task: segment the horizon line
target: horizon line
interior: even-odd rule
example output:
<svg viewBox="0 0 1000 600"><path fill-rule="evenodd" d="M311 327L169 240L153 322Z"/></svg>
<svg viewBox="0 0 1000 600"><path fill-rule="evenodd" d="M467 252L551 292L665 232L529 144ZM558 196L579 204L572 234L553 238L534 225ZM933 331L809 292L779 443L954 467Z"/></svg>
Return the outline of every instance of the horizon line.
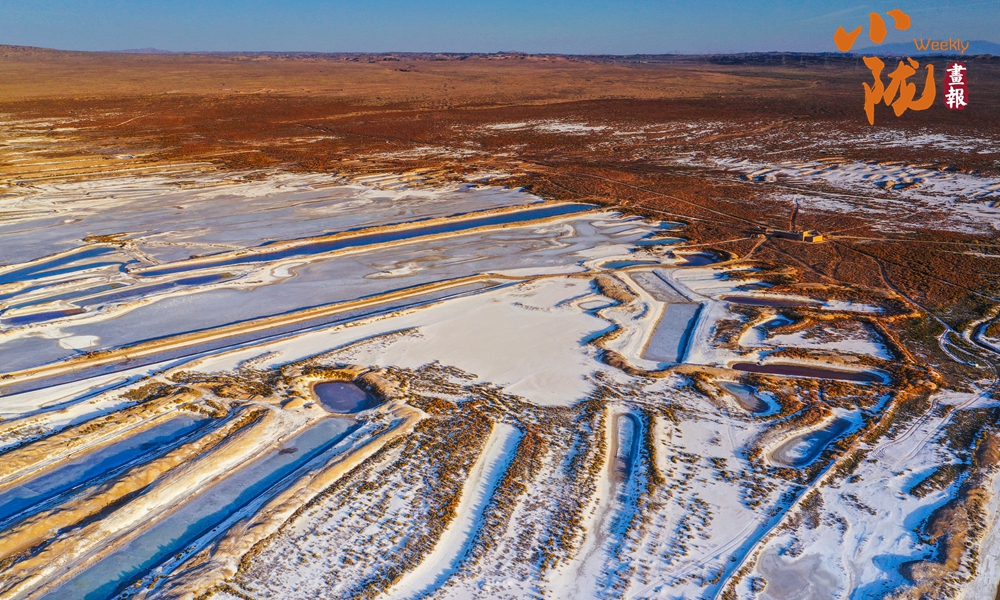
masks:
<svg viewBox="0 0 1000 600"><path fill-rule="evenodd" d="M783 55L837 57L854 57L879 50L875 47L866 47L854 52L826 51L761 50L752 50L721 52L654 52L619 54L613 53L586 53L530 52L515 50L481 51L421 51L399 50L365 51L301 50L166 50L153 47L104 50L79 50L17 44L0 44L0 48L14 48L73 53L104 54L193 55L317 55L340 56L390 56L399 55L418 56L425 55L458 57L467 56L504 56L602 58L677 57L697 57L763 55ZM955 52L933 54L923 50L923 56L956 56ZM999 45L1000 43L978 39L967 41ZM906 42L886 44L888 53L895 53L888 47L902 45ZM964 56L1000 56L1000 54L984 53L986 54L967 54Z"/></svg>

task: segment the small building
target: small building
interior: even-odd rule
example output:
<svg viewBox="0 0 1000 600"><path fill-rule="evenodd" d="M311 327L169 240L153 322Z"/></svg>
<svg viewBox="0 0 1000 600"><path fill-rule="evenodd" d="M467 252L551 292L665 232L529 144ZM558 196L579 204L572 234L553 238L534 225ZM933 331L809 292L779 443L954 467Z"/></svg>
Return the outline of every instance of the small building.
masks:
<svg viewBox="0 0 1000 600"><path fill-rule="evenodd" d="M778 230L767 228L764 233L771 237L786 239L810 243L820 243L825 241L825 237L819 232L814 230L796 231L790 231Z"/></svg>

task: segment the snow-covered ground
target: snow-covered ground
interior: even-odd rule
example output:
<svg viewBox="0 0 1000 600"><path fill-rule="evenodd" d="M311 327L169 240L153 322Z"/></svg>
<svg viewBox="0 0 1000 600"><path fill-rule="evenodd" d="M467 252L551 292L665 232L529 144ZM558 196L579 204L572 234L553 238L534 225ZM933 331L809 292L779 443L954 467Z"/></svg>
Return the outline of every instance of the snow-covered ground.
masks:
<svg viewBox="0 0 1000 600"><path fill-rule="evenodd" d="M588 279L554 277L505 287L498 290L451 300L426 308L351 323L345 326L311 332L283 340L202 360L192 367L200 371L209 372L232 369L241 362L265 353L269 356L259 367L277 365L338 348L337 358L348 363L415 368L436 360L474 374L482 381L501 385L510 392L542 405L569 405L586 396L590 386L584 377L600 367L595 349L583 343L609 327L607 322L573 305L572 300L594 295ZM376 340L386 332L406 332L378 343L364 344L365 340Z"/></svg>
<svg viewBox="0 0 1000 600"><path fill-rule="evenodd" d="M592 126L584 123L550 120L542 120L539 121L500 123L484 126L485 130L493 132L500 132L515 131L527 129L531 129L538 132L574 135L584 135L590 133L603 131L609 128L606 126Z"/></svg>
<svg viewBox="0 0 1000 600"><path fill-rule="evenodd" d="M818 325L806 330L788 334L768 335L767 327L780 325L785 322L782 318L777 318L752 328L741 338L740 343L747 347L780 347L813 348L849 354L866 355L887 360L893 358L884 345L877 340L874 333L861 326L846 327L842 325Z"/></svg>
<svg viewBox="0 0 1000 600"><path fill-rule="evenodd" d="M793 196L803 209L840 212L847 210L858 210L891 216L892 227L897 230L912 219L932 220L920 224L958 231L976 232L984 230L993 231L1000 229L1000 180L970 173L958 172L932 166L900 163L816 161L812 162L787 162L768 164L746 160L724 159L716 162L724 168L742 173L748 179L772 184L781 188L783 184L821 184L835 189L828 192L810 192Z"/></svg>
<svg viewBox="0 0 1000 600"><path fill-rule="evenodd" d="M456 510L456 517L446 532L440 537L433 550L417 567L386 593L391 597L403 599L421 597L433 592L456 572L461 560L470 547L486 507L516 448L520 435L517 429L507 424L500 424L495 426L482 453L470 472L462 492L462 498Z"/></svg>
<svg viewBox="0 0 1000 600"><path fill-rule="evenodd" d="M300 238L364 227L458 214L480 210L541 202L535 196L509 189L459 185L448 188L425 189L418 187L390 190L359 182L354 183L327 175L305 175L274 173L262 178L243 179L237 175L200 176L195 180L164 176L111 178L69 183L36 184L21 195L0 198L0 214L6 214L0 227L5 242L0 250L0 263L21 263L77 246L85 237L122 234L148 259L161 262L259 245L271 241ZM406 181L394 174L394 181Z"/></svg>
<svg viewBox="0 0 1000 600"><path fill-rule="evenodd" d="M937 548L920 540L915 530L932 512L950 499L955 489L954 485L919 496L912 493L913 488L935 470L949 454L939 436L949 418L940 416L918 422L894 439L887 440L872 450L870 459L863 462L850 477L818 488L819 500L813 516L800 521L799 525L774 537L764 550L756 571L769 583L762 597L771 600L799 598L826 598L836 589L835 597L866 598L885 597L907 582L898 569L905 562L933 557ZM947 395L938 398L939 403L956 403L970 409L983 404L975 395ZM995 591L996 582L994 578L990 584ZM996 572L990 560L991 574Z"/></svg>

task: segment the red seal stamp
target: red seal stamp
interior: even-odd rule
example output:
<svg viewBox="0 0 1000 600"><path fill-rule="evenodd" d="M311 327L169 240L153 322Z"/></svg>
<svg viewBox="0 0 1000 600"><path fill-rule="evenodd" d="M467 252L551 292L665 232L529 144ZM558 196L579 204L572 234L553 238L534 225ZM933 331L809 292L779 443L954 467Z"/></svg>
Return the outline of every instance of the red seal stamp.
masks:
<svg viewBox="0 0 1000 600"><path fill-rule="evenodd" d="M947 107L952 110L963 110L968 104L968 91L966 74L967 70L964 64L956 62L949 65L945 71L943 90L944 90L944 102Z"/></svg>

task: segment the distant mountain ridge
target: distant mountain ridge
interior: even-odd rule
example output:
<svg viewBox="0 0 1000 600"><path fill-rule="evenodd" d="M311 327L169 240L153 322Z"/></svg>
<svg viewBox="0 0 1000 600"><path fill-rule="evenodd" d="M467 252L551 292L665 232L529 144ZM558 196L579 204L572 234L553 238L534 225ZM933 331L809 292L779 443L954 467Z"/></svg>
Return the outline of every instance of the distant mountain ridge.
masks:
<svg viewBox="0 0 1000 600"><path fill-rule="evenodd" d="M784 51L687 54L681 53L643 54L576 54L505 52L331 52L309 51L180 51L163 50L151 47L134 49L97 51L79 50L66 50L32 46L0 44L0 58L41 54L92 55L113 54L138 55L181 55L287 57L373 58L380 61L409 59L446 60L462 60L473 57L490 59L527 60L545 59L552 60L570 60L579 59L645 61L679 61L696 60L750 62L784 57L795 58L820 58L827 60L837 58L848 58L855 55L910 56L963 56L959 52L917 50L911 41L903 43L884 44L857 49L847 54L835 51L811 52ZM962 41L969 44L964 56L988 55L1000 57L1000 44L981 40Z"/></svg>
<svg viewBox="0 0 1000 600"><path fill-rule="evenodd" d="M173 51L166 50L162 50L151 47L147 48L133 49L128 49L117 51L111 51L114 52L129 54L174 54Z"/></svg>
<svg viewBox="0 0 1000 600"><path fill-rule="evenodd" d="M886 44L854 50L853 54L902 56L953 55L963 55L959 51L933 51L929 49L918 50L912 40L911 42ZM964 54L965 56L976 55L991 55L1000 56L1000 44L983 40L963 40L963 44L968 43L968 47ZM932 38L933 41L942 41L942 38Z"/></svg>

